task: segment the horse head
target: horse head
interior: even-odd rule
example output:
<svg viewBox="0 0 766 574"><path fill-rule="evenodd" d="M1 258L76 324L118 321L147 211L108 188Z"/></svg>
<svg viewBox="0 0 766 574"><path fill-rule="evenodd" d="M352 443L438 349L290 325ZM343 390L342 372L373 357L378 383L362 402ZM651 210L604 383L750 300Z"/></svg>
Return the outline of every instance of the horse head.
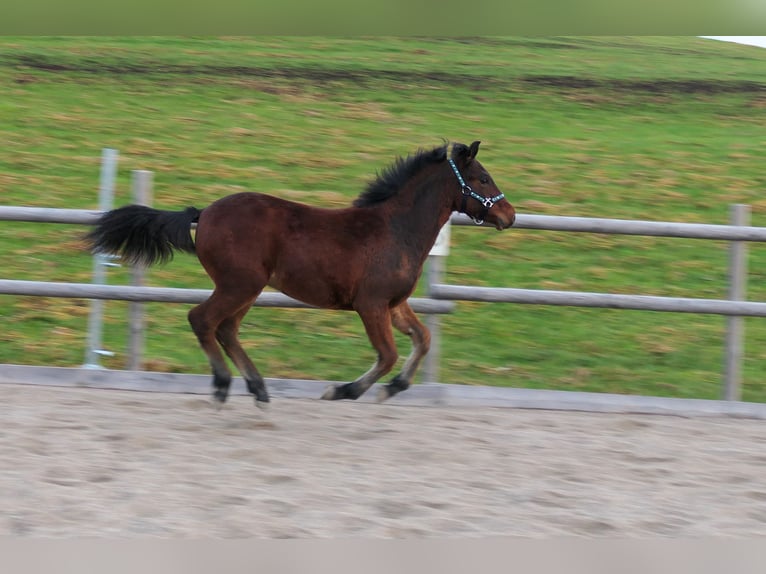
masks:
<svg viewBox="0 0 766 574"><path fill-rule="evenodd" d="M506 229L514 223L516 215L514 207L506 200L504 194L499 190L490 174L476 158L480 142L475 140L470 146L458 143L453 145L449 161L458 183L455 200L458 211L466 214L479 224L485 221L493 225L499 230Z"/></svg>

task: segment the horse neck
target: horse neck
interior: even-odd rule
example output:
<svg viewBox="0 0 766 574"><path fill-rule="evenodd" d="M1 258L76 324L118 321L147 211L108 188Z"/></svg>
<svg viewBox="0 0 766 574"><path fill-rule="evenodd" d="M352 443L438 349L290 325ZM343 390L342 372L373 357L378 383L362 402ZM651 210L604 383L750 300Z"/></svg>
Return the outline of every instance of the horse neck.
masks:
<svg viewBox="0 0 766 574"><path fill-rule="evenodd" d="M391 222L399 240L403 240L414 249L418 251L424 260L434 243L441 228L448 220L454 208L448 180L440 173L444 170L436 170L436 172L417 179L406 189L400 191L398 200L392 207Z"/></svg>

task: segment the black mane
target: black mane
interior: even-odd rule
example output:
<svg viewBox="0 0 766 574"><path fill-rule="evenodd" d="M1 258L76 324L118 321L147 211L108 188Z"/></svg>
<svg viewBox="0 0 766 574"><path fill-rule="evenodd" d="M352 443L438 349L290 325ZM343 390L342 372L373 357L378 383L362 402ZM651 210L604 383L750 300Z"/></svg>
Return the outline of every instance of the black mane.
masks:
<svg viewBox="0 0 766 574"><path fill-rule="evenodd" d="M428 165L441 162L446 159L448 143L430 150L419 150L413 155L409 155L405 158L397 158L394 163L386 168L377 176L375 180L369 183L366 188L352 204L356 207L365 207L375 205L384 201L395 195L401 187L421 170Z"/></svg>

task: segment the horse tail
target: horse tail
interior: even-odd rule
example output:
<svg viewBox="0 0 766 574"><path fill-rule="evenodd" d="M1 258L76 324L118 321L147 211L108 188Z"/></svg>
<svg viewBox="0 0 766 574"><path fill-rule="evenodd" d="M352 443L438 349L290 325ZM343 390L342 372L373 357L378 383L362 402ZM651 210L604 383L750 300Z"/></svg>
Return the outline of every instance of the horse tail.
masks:
<svg viewBox="0 0 766 574"><path fill-rule="evenodd" d="M172 259L175 250L195 253L195 245L191 233L191 224L198 221L201 211L193 207L189 207L182 211L163 211L140 205L129 205L104 213L97 221L95 227L86 237L92 251L98 253L119 255L125 260L134 264L150 265L156 263L164 263Z"/></svg>

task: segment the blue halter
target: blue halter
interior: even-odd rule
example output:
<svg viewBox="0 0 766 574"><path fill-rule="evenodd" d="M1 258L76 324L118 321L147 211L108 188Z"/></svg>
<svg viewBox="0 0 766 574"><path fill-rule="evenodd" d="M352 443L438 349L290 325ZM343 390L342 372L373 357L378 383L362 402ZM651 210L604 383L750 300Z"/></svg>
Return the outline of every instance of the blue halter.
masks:
<svg viewBox="0 0 766 574"><path fill-rule="evenodd" d="M492 197L484 197L473 190L464 180L453 160L448 157L448 161L461 186L462 198L460 212L467 214L466 211L468 197L474 198L481 203L484 208L481 214L477 217L469 215L475 224L479 225L483 224L484 220L490 208L496 203L505 197L503 193Z"/></svg>

